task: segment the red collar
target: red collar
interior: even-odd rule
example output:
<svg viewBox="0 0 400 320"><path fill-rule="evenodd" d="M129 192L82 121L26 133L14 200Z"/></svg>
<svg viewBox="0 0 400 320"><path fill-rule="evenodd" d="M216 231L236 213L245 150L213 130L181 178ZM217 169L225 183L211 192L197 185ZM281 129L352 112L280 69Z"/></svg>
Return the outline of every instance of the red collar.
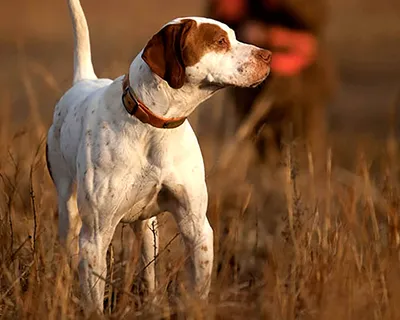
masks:
<svg viewBox="0 0 400 320"><path fill-rule="evenodd" d="M124 106L126 110L129 114L134 116L140 120L141 122L149 124L154 127L159 128L175 128L181 125L186 119L186 117L182 117L166 118L155 114L136 97L130 85L129 78L129 74L126 74L123 80L122 87L123 87L122 100Z"/></svg>

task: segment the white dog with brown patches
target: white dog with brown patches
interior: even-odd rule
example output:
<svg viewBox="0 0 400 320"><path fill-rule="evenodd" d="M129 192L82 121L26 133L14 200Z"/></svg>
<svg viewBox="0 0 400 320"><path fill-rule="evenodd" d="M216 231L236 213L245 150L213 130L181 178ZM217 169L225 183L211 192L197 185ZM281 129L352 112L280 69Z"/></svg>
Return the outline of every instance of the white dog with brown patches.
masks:
<svg viewBox="0 0 400 320"><path fill-rule="evenodd" d="M190 255L189 268L194 292L205 298L209 292L213 258L213 231L206 217L207 203L207 193L202 155L194 132L186 119L200 103L225 86L254 86L262 82L269 74L271 55L269 51L238 42L233 31L223 24L210 19L194 17L175 19L163 27L147 44L130 65L129 73L114 80L96 78L92 64L88 28L79 0L68 0L73 25L75 40L73 85L60 100L55 109L53 123L49 130L47 144L47 158L49 170L57 190L59 211L59 230L61 240L72 253L79 250L79 274L86 311L103 310L104 282L98 280L98 275L106 277L106 252L118 223L127 222L137 231L142 233L142 260L146 265L153 257L153 234L149 227L160 212L169 211L175 219ZM150 267L146 269L145 277L150 291L155 287L155 269Z"/></svg>

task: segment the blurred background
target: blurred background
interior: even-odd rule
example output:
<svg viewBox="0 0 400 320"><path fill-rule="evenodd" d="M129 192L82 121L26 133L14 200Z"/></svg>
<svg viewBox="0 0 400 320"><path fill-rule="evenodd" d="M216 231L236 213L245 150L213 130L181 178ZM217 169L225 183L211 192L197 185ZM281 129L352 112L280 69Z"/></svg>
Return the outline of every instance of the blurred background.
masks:
<svg viewBox="0 0 400 320"><path fill-rule="evenodd" d="M395 0L329 0L329 16L325 39L336 68L339 84L334 101L330 107L331 119L336 130L362 130L377 134L386 126L388 106L393 102L400 80L400 3ZM47 127L50 123L54 104L60 93L70 86L72 71L72 32L65 1L39 0L34 1L24 0L13 2L3 0L1 4L0 35L1 46L0 57L2 64L0 78L1 97L11 100L13 123L18 123L29 115L29 107L26 93L21 78L22 72L29 72L41 117ZM89 24L95 69L100 77L115 77L126 72L131 60L144 45L151 35L157 31L164 23L175 17L206 14L207 2L194 0L188 1L172 0L167 2L154 0L142 1L119 0L115 2L99 0L82 0ZM54 90L56 85L60 92Z"/></svg>
<svg viewBox="0 0 400 320"><path fill-rule="evenodd" d="M327 16L321 27L321 42L329 60L332 94L326 105L330 146L334 148L326 164L332 176L322 180L323 188L312 183L314 170L306 160L301 175L294 169L297 156L286 158L279 170L268 172L251 161L253 151L245 144L237 144L225 166L217 166L236 132L234 100L227 99L228 91L222 91L198 108L190 118L204 155L210 199L208 215L215 232L216 260L212 291L216 308L211 310L228 318L256 318L261 314L271 314L272 319L399 319L400 275L398 250L400 246L400 185L399 154L395 137L400 126L398 110L400 106L400 0L326 0ZM0 316L7 313L11 317L53 315L55 319L60 309L72 318L80 313L77 277L71 277L57 240L57 215L55 191L45 168L43 140L51 123L55 103L72 84L73 36L66 1L42 0L0 1L0 260L5 261L0 272ZM204 0L129 0L81 0L89 25L95 71L99 77L114 78L126 73L132 60L161 26L175 17L208 15L209 3ZM164 280L161 295L179 289L178 277L183 256L178 249L168 250L176 228L165 216L160 216L160 225L167 224L163 229L161 246L165 252L158 265ZM127 228L121 226L113 243L115 247L115 274L119 274L132 250ZM118 278L115 286L130 291L135 268L130 279ZM323 0L282 0L304 8ZM153 312L154 305L135 304L140 312ZM341 166L349 170L334 173L332 168ZM301 95L310 97L314 91L300 90ZM316 82L329 81L323 74ZM321 118L313 118L313 122L318 124ZM285 97L287 93L284 89L279 96ZM310 19L320 18L315 13ZM74 294L68 291L72 285Z"/></svg>

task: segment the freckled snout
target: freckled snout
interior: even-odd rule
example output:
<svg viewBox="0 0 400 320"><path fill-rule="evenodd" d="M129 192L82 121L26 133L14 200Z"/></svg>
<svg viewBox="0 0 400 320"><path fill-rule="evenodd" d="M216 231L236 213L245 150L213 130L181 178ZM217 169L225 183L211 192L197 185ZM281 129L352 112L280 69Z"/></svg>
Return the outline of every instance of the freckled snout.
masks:
<svg viewBox="0 0 400 320"><path fill-rule="evenodd" d="M254 79L252 82L251 87L254 87L258 85L264 81L268 76L270 72L270 66L272 58L272 53L268 50L257 48L252 51L254 67L253 72L252 78Z"/></svg>

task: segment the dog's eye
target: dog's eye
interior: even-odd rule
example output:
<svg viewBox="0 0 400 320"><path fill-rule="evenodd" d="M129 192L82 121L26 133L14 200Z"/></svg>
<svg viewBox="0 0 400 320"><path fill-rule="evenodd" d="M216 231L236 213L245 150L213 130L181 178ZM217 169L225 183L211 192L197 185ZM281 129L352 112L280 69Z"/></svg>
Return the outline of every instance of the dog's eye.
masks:
<svg viewBox="0 0 400 320"><path fill-rule="evenodd" d="M218 45L222 46L226 46L228 42L227 43L227 39L224 37L221 38L217 41Z"/></svg>

